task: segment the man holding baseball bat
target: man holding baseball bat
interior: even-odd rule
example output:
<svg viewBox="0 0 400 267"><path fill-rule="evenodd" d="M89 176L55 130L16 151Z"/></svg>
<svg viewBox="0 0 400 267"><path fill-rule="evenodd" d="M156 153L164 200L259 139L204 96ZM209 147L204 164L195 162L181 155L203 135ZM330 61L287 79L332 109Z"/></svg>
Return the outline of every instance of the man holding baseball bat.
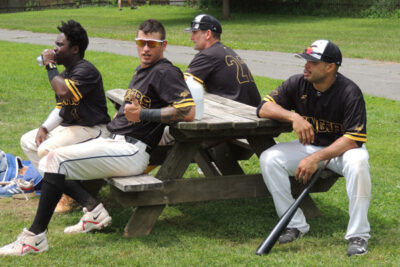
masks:
<svg viewBox="0 0 400 267"><path fill-rule="evenodd" d="M294 201L290 188L289 176L294 176L298 182L307 183L311 176L324 161L330 159L327 168L345 177L346 181L346 190L349 200L349 221L345 238L349 243L347 251L348 256L365 254L367 250L367 244L370 237L370 226L367 218L371 192L371 185L368 160L368 153L364 144L366 140L366 116L365 103L360 89L355 83L337 71L342 62L342 56L338 46L327 40L317 40L301 54L295 55L306 60L303 75L293 75L279 87L264 98L256 111L259 117L291 122L294 130L298 136L298 140L286 143L279 143L263 152L260 157L260 167L265 182L272 196L279 218L289 208ZM279 238L279 243L288 243L293 241L308 232L310 228L301 209L298 209L287 227Z"/></svg>

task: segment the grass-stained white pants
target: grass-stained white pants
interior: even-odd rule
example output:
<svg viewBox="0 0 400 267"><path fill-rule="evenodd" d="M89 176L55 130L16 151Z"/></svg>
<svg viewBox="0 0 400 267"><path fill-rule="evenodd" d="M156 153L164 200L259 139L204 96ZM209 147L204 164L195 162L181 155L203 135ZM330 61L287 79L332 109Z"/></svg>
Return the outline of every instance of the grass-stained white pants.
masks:
<svg viewBox="0 0 400 267"><path fill-rule="evenodd" d="M64 174L68 180L88 180L105 178L110 177L119 177L135 175L143 173L148 164L150 156L146 151L146 144L140 141L134 144L126 142L124 136L117 135L114 139L101 137L93 140L78 144L57 148L49 152L47 156L43 157L39 162L39 171L43 173L46 172Z"/></svg>
<svg viewBox="0 0 400 267"><path fill-rule="evenodd" d="M57 148L70 145L85 142L97 138L101 136L109 136L110 134L107 129L105 124L90 127L86 126L80 126L78 125L65 127L60 125L48 133L47 139L38 147L35 141L38 130L37 128L26 133L22 136L20 141L21 147L25 154L35 167L38 168L38 164L40 159L45 156L51 151Z"/></svg>
<svg viewBox="0 0 400 267"><path fill-rule="evenodd" d="M367 218L371 192L371 183L368 160L369 156L364 144L361 148L350 149L340 156L331 159L327 168L345 177L346 183L346 190L349 201L349 220L347 230L345 237L347 240L352 237L360 237L367 240L370 238L370 226ZM294 201L291 191L289 177L295 175L298 164L304 158L314 153L323 148L318 146L300 144L298 140L290 142L282 143L277 144L263 152L260 157L260 166L263 178L272 196L278 216L281 217ZM288 226L292 228L298 228L303 234L309 231L309 226L301 209L298 209Z"/></svg>

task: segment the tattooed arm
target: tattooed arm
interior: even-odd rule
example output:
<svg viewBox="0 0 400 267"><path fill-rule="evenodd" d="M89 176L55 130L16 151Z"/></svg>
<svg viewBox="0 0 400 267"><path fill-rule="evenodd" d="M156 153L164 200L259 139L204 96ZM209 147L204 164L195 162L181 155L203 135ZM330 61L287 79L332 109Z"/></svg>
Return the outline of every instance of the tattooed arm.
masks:
<svg viewBox="0 0 400 267"><path fill-rule="evenodd" d="M193 121L195 116L195 108L194 106L190 106L179 108L175 108L171 106L169 106L161 109L161 122L164 123L169 124L181 121Z"/></svg>
<svg viewBox="0 0 400 267"><path fill-rule="evenodd" d="M195 106L188 106L177 108L170 106L159 109L142 109L138 102L134 99L131 104L126 104L124 109L124 113L129 122L149 121L160 122L167 124L169 124L181 121L193 121L195 116Z"/></svg>

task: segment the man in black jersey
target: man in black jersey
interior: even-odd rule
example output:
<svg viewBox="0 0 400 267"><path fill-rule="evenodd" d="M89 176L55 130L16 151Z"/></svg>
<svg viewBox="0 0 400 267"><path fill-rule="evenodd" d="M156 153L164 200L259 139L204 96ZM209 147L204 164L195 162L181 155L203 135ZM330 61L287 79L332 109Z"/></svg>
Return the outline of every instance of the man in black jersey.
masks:
<svg viewBox="0 0 400 267"><path fill-rule="evenodd" d="M287 143L279 143L263 152L260 158L260 167L265 182L273 198L278 216L282 215L294 201L290 188L289 176L294 176L298 182L306 183L324 160L331 159L327 167L346 178L346 189L349 200L349 221L345 238L349 243L347 255L360 255L367 252L367 243L370 236L370 226L367 218L371 191L371 184L368 160L368 153L364 144L366 140L366 112L362 92L356 84L337 71L342 62L342 56L338 47L332 42L325 40L317 40L301 54L296 55L307 60L303 75L295 75L286 80L282 85L265 97L257 110L257 116L291 122L294 130L298 136L298 140ZM302 212L299 208L287 227L279 239L280 243L288 243L308 232L310 228Z"/></svg>
<svg viewBox="0 0 400 267"><path fill-rule="evenodd" d="M221 43L222 27L217 19L207 14L202 14L195 17L191 24L190 28L185 29L186 32L191 32L191 39L194 44L194 48L199 51L189 65L184 75L193 76L194 80L203 85L207 92L215 94L246 104L257 107L261 100L259 92L249 69L242 59L231 49Z"/></svg>
<svg viewBox="0 0 400 267"><path fill-rule="evenodd" d="M28 132L21 137L21 148L36 168L38 168L40 159L56 148L84 142L107 134L106 124L110 121L107 111L106 101L101 74L94 65L84 59L85 52L89 42L87 34L84 28L77 22L70 19L67 23L63 22L57 28L60 32L56 39L54 48L53 50L47 49L42 53L43 61L48 74L50 85L55 92L56 106L50 114L45 122L38 128ZM65 194L55 210L62 212L69 211L73 204ZM60 73L58 71L57 65L63 65L66 69Z"/></svg>
<svg viewBox="0 0 400 267"><path fill-rule="evenodd" d="M195 106L189 90L185 83L182 72L169 61L162 56L167 44L165 30L162 24L155 20L147 20L140 25L135 40L141 63L137 68L130 83L125 98L125 102L120 108L116 116L107 126L112 135L108 138L100 138L79 144L54 149L43 159L44 163L41 167L44 174L42 191L37 212L33 223L29 229L25 229L15 242L0 248L0 255L25 255L29 253L38 253L48 250L48 245L45 231L53 213L55 206L60 198L62 193L66 193L78 201L83 207L84 214L78 224L65 228L64 233L84 233L94 230L99 230L111 224L111 218L104 206L91 196L81 185L78 180L87 180L108 177L137 175L143 173L149 162L149 150L158 144L166 124L182 121L190 121L194 119Z"/></svg>

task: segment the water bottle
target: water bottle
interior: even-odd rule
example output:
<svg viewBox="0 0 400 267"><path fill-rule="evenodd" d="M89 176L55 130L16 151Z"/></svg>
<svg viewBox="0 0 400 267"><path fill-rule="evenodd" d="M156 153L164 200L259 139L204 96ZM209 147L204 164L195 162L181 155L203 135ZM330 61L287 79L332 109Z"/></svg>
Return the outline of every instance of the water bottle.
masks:
<svg viewBox="0 0 400 267"><path fill-rule="evenodd" d="M39 66L44 66L43 59L43 58L41 55L37 57L36 60Z"/></svg>
<svg viewBox="0 0 400 267"><path fill-rule="evenodd" d="M196 105L195 119L198 120L202 119L203 115L204 105L204 89L202 85L196 81L194 80L192 76L186 76L186 83L190 91Z"/></svg>
<svg viewBox="0 0 400 267"><path fill-rule="evenodd" d="M42 55L41 55L37 57L36 60L39 66L44 66L43 57ZM54 50L51 51L55 54ZM43 51L49 50L47 49Z"/></svg>

